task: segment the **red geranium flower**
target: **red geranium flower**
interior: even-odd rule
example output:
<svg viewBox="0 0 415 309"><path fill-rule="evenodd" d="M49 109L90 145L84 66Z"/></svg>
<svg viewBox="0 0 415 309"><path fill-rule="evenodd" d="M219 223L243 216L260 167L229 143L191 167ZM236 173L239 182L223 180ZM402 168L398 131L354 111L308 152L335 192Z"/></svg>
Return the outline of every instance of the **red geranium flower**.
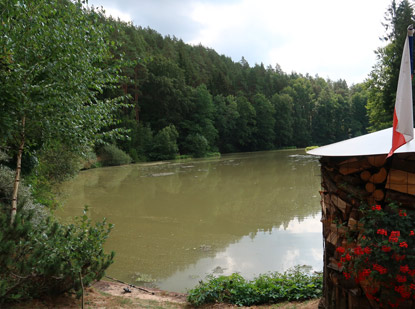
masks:
<svg viewBox="0 0 415 309"><path fill-rule="evenodd" d="M336 248L336 251L342 254L344 254L345 250L345 248L343 247L340 247Z"/></svg>
<svg viewBox="0 0 415 309"><path fill-rule="evenodd" d="M399 216L407 216L406 211L404 210L399 210Z"/></svg>
<svg viewBox="0 0 415 309"><path fill-rule="evenodd" d="M407 277L403 275L399 275L399 273L396 277L397 282L402 283L406 282L407 281Z"/></svg>
<svg viewBox="0 0 415 309"><path fill-rule="evenodd" d="M408 248L408 244L404 241L405 242L401 242L399 246L403 248Z"/></svg>
<svg viewBox="0 0 415 309"><path fill-rule="evenodd" d="M390 252L391 251L391 247L383 245L381 249L383 252Z"/></svg>
<svg viewBox="0 0 415 309"><path fill-rule="evenodd" d="M400 266L400 272L405 273L409 272L410 270L408 265L403 265L405 266Z"/></svg>
<svg viewBox="0 0 415 309"><path fill-rule="evenodd" d="M364 254L364 253L361 247L359 246L358 246L353 249L353 250L356 255L360 255Z"/></svg>
<svg viewBox="0 0 415 309"><path fill-rule="evenodd" d="M383 235L387 236L387 231L384 229L378 229L377 232L377 234Z"/></svg>
<svg viewBox="0 0 415 309"><path fill-rule="evenodd" d="M373 269L377 271L381 274L385 274L387 273L387 269L384 267L378 264L373 264Z"/></svg>

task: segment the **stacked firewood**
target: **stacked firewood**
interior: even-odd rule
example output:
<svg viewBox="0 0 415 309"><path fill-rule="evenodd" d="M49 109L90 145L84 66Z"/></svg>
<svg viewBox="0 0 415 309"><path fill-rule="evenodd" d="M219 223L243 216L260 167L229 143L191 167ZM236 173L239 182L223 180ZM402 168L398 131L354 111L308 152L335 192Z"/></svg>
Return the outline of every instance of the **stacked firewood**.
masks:
<svg viewBox="0 0 415 309"><path fill-rule="evenodd" d="M360 216L359 207L362 203L369 205L386 204L393 201L408 209L415 209L415 153L409 154L396 154L391 158L386 159L386 155L363 156L355 157L324 157L320 159L321 165L322 183L321 200L323 232L325 248L324 257L324 297L321 304L328 308L373 308L373 302L366 299L363 289L352 280L346 280L342 274L342 268L340 262L340 255L335 249L340 246L347 247L348 243L345 236L351 231L359 231L363 228L359 223Z"/></svg>

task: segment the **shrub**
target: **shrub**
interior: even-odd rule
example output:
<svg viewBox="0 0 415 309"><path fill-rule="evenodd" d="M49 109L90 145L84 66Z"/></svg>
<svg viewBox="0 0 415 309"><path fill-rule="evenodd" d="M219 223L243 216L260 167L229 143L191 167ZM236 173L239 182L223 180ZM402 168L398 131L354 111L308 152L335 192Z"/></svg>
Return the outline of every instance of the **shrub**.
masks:
<svg viewBox="0 0 415 309"><path fill-rule="evenodd" d="M129 139L126 139L117 141L117 146L118 146L127 153L128 153L134 162L144 161L148 161L148 154L150 153L153 146L153 132L148 124L144 125L140 121L139 125L135 119L128 119L124 120L122 126L129 130Z"/></svg>
<svg viewBox="0 0 415 309"><path fill-rule="evenodd" d="M88 169L100 167L101 165L98 161L97 157L94 151L90 150L87 150L84 157L83 157L81 161L82 169Z"/></svg>
<svg viewBox="0 0 415 309"><path fill-rule="evenodd" d="M114 145L105 145L98 149L97 154L103 166L115 166L120 165L127 164L131 163L131 157L126 153Z"/></svg>
<svg viewBox="0 0 415 309"><path fill-rule="evenodd" d="M48 179L52 183L60 183L74 176L78 173L81 168L81 158L80 154L74 152L68 147L62 144L55 142L49 144L44 146L40 153L38 157L39 164L36 168L36 173Z"/></svg>
<svg viewBox="0 0 415 309"><path fill-rule="evenodd" d="M203 135L197 134L191 134L186 137L185 142L185 148L189 150L189 151L194 157L198 158L206 156L207 153L209 149L209 144L207 140Z"/></svg>
<svg viewBox="0 0 415 309"><path fill-rule="evenodd" d="M0 271L0 303L29 299L47 294L58 294L72 289L76 292L77 296L81 296L83 292L82 286L88 286L92 281L99 280L104 274L105 269L113 262L114 253L104 254L102 246L112 227L104 221L93 226L85 213L82 217L76 218L75 223L67 225L60 224L50 217L39 227L34 228L30 219L31 215L19 212L12 227L8 217L5 213L0 213Z"/></svg>
<svg viewBox="0 0 415 309"><path fill-rule="evenodd" d="M18 202L17 209L27 214L29 211L33 211L32 222L34 225L38 225L41 220L47 217L48 213L44 206L34 202L33 199L30 188L26 186L23 180L19 187L18 196ZM5 166L0 165L0 212L4 212L5 210L9 208L12 202L12 195L15 173L14 171L9 168Z"/></svg>
<svg viewBox="0 0 415 309"><path fill-rule="evenodd" d="M178 133L174 125L169 125L158 132L154 137L152 150L150 156L151 160L167 160L174 159L178 152L178 148L177 143Z"/></svg>
<svg viewBox="0 0 415 309"><path fill-rule="evenodd" d="M80 154L74 152L66 146L57 142L52 142L44 145L38 153L36 159L36 163L25 178L26 183L31 187L32 195L35 202L46 206L53 209L59 204L55 198L53 187L62 182L76 175L82 167Z"/></svg>
<svg viewBox="0 0 415 309"><path fill-rule="evenodd" d="M72 289L79 295L82 293L81 282L86 286L92 281L101 279L105 270L113 262L113 253L107 255L103 251L103 244L111 229L111 225L107 225L105 221L93 225L86 215L86 210L82 217L76 218L74 223L66 225L61 224L52 218L49 210L42 205L34 203L30 190L24 182L19 186L17 215L12 227L10 223L10 208L14 177L14 171L6 167L0 165L0 308L2 303L33 298L49 293L59 293Z"/></svg>
<svg viewBox="0 0 415 309"><path fill-rule="evenodd" d="M323 279L321 273L317 273L309 274L304 267L297 266L282 274L277 272L261 275L250 281L245 280L242 276L236 273L229 276L222 276L218 277L208 276L206 282L201 281L195 288L189 291L188 296L188 300L192 305L197 306L205 304L221 302L234 304L240 306L247 306L297 300L302 300L321 297L322 291L322 287Z"/></svg>

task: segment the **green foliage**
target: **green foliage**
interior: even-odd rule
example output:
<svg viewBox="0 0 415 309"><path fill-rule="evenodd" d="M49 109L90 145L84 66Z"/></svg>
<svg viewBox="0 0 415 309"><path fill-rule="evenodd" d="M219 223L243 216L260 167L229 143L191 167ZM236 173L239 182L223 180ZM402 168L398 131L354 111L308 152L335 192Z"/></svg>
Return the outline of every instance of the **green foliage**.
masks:
<svg viewBox="0 0 415 309"><path fill-rule="evenodd" d="M91 282L101 279L105 270L113 261L114 253L105 254L103 250L103 244L107 238L111 228L105 221L93 225L84 211L84 216L76 218L74 223L66 225L61 224L50 218L35 228L30 221L31 215L19 212L13 225L11 226L6 214L0 213L0 277L0 303L24 300L49 294L57 294L74 289L78 297L82 295L81 281L84 286L88 286Z"/></svg>
<svg viewBox="0 0 415 309"><path fill-rule="evenodd" d="M412 4L407 0L400 1L392 1L385 15L385 21L383 24L385 28L385 36L381 39L387 44L377 49L376 53L378 61L374 66L366 83L369 92L367 106L370 124L370 130L375 131L389 127L392 125L393 114L399 73L403 47L407 34L407 27L414 22L413 18L414 12Z"/></svg>
<svg viewBox="0 0 415 309"><path fill-rule="evenodd" d="M317 148L320 146L307 146L305 149L306 152L310 150L312 150Z"/></svg>
<svg viewBox="0 0 415 309"><path fill-rule="evenodd" d="M112 21L113 26L121 31L114 35L123 43L119 52L124 51L127 58L139 66L130 66L125 74L132 81L122 86L134 99L134 108L124 110L123 119L131 119L133 114L136 125L149 126L156 132L173 123L179 134L177 142L181 154L192 154L197 151L191 147L200 143L189 143L197 134L203 136L208 142L208 151L230 152L263 150L292 146L303 147L313 144L325 144L365 133L368 124L366 113L367 88L354 86L351 92L344 80L332 81L306 75L284 73L279 66L265 68L262 64L250 66L245 59L234 63L230 58L217 54L214 50L200 46L191 46L174 37L164 37L152 29ZM142 155L139 148L131 143L123 143L122 149L134 156L154 160L165 155L158 156L155 149ZM128 124L125 128L134 128ZM134 132L130 137L134 140Z"/></svg>
<svg viewBox="0 0 415 309"><path fill-rule="evenodd" d="M293 107L293 99L287 94L281 94L276 93L272 97L271 101L274 107L275 112L275 146L278 148L292 144L293 136L293 121L292 117Z"/></svg>
<svg viewBox="0 0 415 309"><path fill-rule="evenodd" d="M250 281L244 279L243 277L236 273L229 276L222 276L218 277L208 276L206 282L201 281L196 287L188 292L188 300L192 305L197 306L214 303L228 303L240 306L248 306L281 302L285 301L302 300L320 297L322 293L322 283L323 279L321 273L317 273L309 274L304 267L297 266L284 273L277 272L258 276L258 277Z"/></svg>
<svg viewBox="0 0 415 309"><path fill-rule="evenodd" d="M103 166L114 166L128 164L131 162L131 157L123 151L115 146L116 145L108 144L110 145L105 145L101 147L97 150L97 154L99 158L99 160Z"/></svg>
<svg viewBox="0 0 415 309"><path fill-rule="evenodd" d="M236 124L237 129L235 138L237 143L236 144L240 151L247 151L254 148L255 142L255 134L257 130L256 125L257 121L256 116L256 112L254 108L247 98L240 92L236 99L237 105L237 111L239 115Z"/></svg>
<svg viewBox="0 0 415 309"><path fill-rule="evenodd" d="M239 117L236 100L233 96L224 97L221 95L219 95L214 98L214 102L216 107L215 120L215 127L217 128L219 137L218 145L221 152L236 152L236 147L234 137L237 131L237 121Z"/></svg>
<svg viewBox="0 0 415 309"><path fill-rule="evenodd" d="M209 148L209 144L207 140L203 135L197 134L191 134L193 135L188 135L185 140L185 144L187 149L190 149L190 154L194 157L198 158L206 156L207 153Z"/></svg>
<svg viewBox="0 0 415 309"><path fill-rule="evenodd" d="M9 160L11 158L7 155L8 154L0 150L0 163L3 162L5 162Z"/></svg>
<svg viewBox="0 0 415 309"><path fill-rule="evenodd" d="M97 157L95 153L92 149L88 149L85 154L84 156L81 160L81 164L82 168L80 169L87 169L100 167L101 165L98 161Z"/></svg>
<svg viewBox="0 0 415 309"><path fill-rule="evenodd" d="M169 125L157 133L154 138L153 146L152 151L149 157L154 160L167 160L174 159L178 152L177 139L179 135L174 125Z"/></svg>
<svg viewBox="0 0 415 309"><path fill-rule="evenodd" d="M82 291L80 285L80 277L85 287L93 281L101 278L105 270L113 262L113 254L104 254L103 245L111 229L111 225L106 224L105 220L94 225L87 216L85 211L83 216L75 219L74 223L65 225L54 220L47 208L33 201L30 188L23 182L20 186L18 194L18 211L14 223L10 226L10 214L8 210L13 189L14 171L0 164L0 305L5 302L28 299L46 294L60 293L72 289L79 295Z"/></svg>
<svg viewBox="0 0 415 309"><path fill-rule="evenodd" d="M2 22L0 26L0 57L3 68L0 72L0 112L6 119L0 122L0 143L16 148L24 137L26 149L37 148L47 141L61 141L75 150L90 145L97 139L101 139L110 133L102 134L102 129L107 128L114 123L114 110L123 105L120 101L107 97L103 101L100 97L105 90L113 88L117 82L118 65L112 58L108 38L110 29L98 20L101 13L84 9L81 2L46 0L10 0L1 2ZM117 135L120 130L112 130L113 135Z"/></svg>
<svg viewBox="0 0 415 309"><path fill-rule="evenodd" d="M255 133L256 138L255 139L256 146L254 147L258 150L269 150L274 148L275 135L275 111L274 107L266 97L262 94L256 94L253 98L253 106L255 110L256 114L257 122L257 129Z"/></svg>
<svg viewBox="0 0 415 309"><path fill-rule="evenodd" d="M37 203L39 202L33 200L32 193L30 186L26 185L26 181L23 181L19 188L18 195L18 207L22 212L26 214L30 211L33 211L32 223L37 226L41 220L46 217L47 213L43 205ZM4 211L8 208L11 203L14 180L14 171L7 167L0 164L0 212Z"/></svg>
<svg viewBox="0 0 415 309"><path fill-rule="evenodd" d="M144 161L148 161L149 157L148 157L153 145L153 132L149 125L143 125L143 123L139 123L134 119L128 118L123 120L122 125L125 128L129 130L128 139L123 140L117 142L117 145L123 150L128 153L134 162Z"/></svg>
<svg viewBox="0 0 415 309"><path fill-rule="evenodd" d="M44 144L37 157L37 163L30 173L25 179L27 183L31 186L33 198L38 203L47 206L52 209L56 208L57 204L52 188L56 185L76 175L81 168L81 158L79 154L74 152L66 146L58 142L49 142L51 143Z"/></svg>

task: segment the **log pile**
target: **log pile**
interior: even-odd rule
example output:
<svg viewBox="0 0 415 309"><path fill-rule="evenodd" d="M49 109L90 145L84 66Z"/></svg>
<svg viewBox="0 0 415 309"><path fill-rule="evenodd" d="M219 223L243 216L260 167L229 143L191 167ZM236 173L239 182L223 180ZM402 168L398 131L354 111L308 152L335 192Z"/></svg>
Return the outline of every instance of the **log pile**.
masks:
<svg viewBox="0 0 415 309"><path fill-rule="evenodd" d="M359 209L361 202L368 205L383 204L396 202L404 208L415 209L415 153L397 154L387 160L386 155L361 156L357 157L324 157L320 158L321 166L322 187L321 196L322 218L324 245L324 291L321 306L327 308L375 308L376 304L365 296L365 287L355 283L352 279L346 280L342 273L343 268L339 267L340 255L335 249L340 246L346 247L350 244L346 239L346 234L351 231L360 231L363 227L358 223L361 216Z"/></svg>

